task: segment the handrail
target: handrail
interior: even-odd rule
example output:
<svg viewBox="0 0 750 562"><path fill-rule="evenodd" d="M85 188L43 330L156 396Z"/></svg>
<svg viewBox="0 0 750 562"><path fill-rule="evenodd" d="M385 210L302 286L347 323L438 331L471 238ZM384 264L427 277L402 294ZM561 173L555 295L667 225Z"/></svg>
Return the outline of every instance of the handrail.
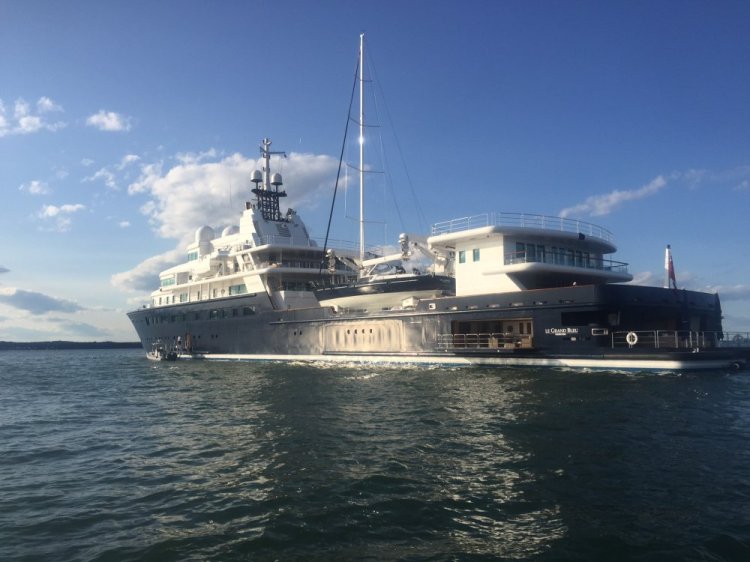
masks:
<svg viewBox="0 0 750 562"><path fill-rule="evenodd" d="M486 226L501 226L540 229L580 234L597 238L613 243L615 238L610 231L597 225L583 221L558 217L534 214L498 212L492 212L449 220L433 224L431 231L433 236L469 230Z"/></svg>
<svg viewBox="0 0 750 562"><path fill-rule="evenodd" d="M633 330L631 331L619 331L611 333L611 344L613 348L620 347L666 349L702 349L723 347L750 347L750 332L693 331L671 330Z"/></svg>
<svg viewBox="0 0 750 562"><path fill-rule="evenodd" d="M513 252L505 254L504 261L505 265L510 265L522 263L542 263L606 271L627 273L628 269L628 263L613 260L580 255L577 254L573 255L564 251L558 252L546 251L541 254L537 253L530 256L528 252Z"/></svg>

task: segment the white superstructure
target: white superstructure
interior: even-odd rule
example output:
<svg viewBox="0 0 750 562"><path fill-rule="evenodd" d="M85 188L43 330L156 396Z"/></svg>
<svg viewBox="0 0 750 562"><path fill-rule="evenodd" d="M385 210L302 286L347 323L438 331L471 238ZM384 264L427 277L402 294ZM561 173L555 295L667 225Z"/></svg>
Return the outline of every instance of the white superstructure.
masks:
<svg viewBox="0 0 750 562"><path fill-rule="evenodd" d="M265 138L260 150L265 162L263 173L256 171L250 178L257 185L253 192L258 196L255 203L247 203L238 225L224 228L217 237L211 227L203 226L196 231L195 240L187 249L187 261L160 273L160 287L151 294L151 305L156 307L253 293L259 295L259 306L269 305L277 309L318 307L311 284L319 279L324 256L322 247L310 237L304 222L291 208L282 216L278 204L278 198L287 195L279 189L283 183L280 174L270 174L271 141ZM332 275L337 281L343 283L355 275L338 260ZM348 249L336 249L338 256L346 255Z"/></svg>

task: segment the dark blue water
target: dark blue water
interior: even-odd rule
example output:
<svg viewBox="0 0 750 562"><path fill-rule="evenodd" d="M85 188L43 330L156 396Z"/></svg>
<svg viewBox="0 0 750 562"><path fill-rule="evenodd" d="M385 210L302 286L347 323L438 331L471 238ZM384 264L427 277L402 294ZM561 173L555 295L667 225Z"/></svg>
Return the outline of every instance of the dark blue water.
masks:
<svg viewBox="0 0 750 562"><path fill-rule="evenodd" d="M750 560L750 374L635 375L526 370L341 368L316 368L300 365L189 362L173 364L148 362L139 351L0 352L0 560Z"/></svg>

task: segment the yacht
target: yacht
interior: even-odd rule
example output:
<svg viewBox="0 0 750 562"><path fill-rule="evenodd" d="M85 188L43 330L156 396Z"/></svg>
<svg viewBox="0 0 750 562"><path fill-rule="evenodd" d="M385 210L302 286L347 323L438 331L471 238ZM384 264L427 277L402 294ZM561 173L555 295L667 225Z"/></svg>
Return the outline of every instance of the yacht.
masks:
<svg viewBox="0 0 750 562"><path fill-rule="evenodd" d="M512 366L634 370L741 369L750 361L750 335L724 332L719 295L667 287L634 286L627 264L611 259L617 248L611 231L580 220L521 213L488 213L436 223L425 236L401 235L397 253L377 257L366 253L360 216L360 245L313 240L300 216L291 208L282 213L281 200L286 196L280 174L271 172L272 146L268 138L260 145L263 167L249 177L255 199L246 203L237 225L216 232L207 225L196 230L194 242L186 248L186 261L160 273L160 282L148 304L128 314L146 351L156 344L175 350L180 359L197 359L453 365ZM410 267L410 260L419 254L429 262L425 268Z"/></svg>

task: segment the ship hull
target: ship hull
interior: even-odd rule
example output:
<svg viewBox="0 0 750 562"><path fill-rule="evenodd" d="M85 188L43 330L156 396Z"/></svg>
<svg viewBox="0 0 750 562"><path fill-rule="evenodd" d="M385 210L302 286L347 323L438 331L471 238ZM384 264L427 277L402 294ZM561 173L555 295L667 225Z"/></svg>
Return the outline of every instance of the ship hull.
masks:
<svg viewBox="0 0 750 562"><path fill-rule="evenodd" d="M750 358L749 349L723 347L720 306L715 295L644 287L607 285L548 289L472 297L446 297L420 301L413 310L343 313L326 306L304 309L274 310L266 300L253 295L136 310L128 313L146 350L157 340L181 351L181 358L226 360L295 361L322 363L361 363L507 367L554 367L584 369L651 370L726 369L744 368Z"/></svg>

